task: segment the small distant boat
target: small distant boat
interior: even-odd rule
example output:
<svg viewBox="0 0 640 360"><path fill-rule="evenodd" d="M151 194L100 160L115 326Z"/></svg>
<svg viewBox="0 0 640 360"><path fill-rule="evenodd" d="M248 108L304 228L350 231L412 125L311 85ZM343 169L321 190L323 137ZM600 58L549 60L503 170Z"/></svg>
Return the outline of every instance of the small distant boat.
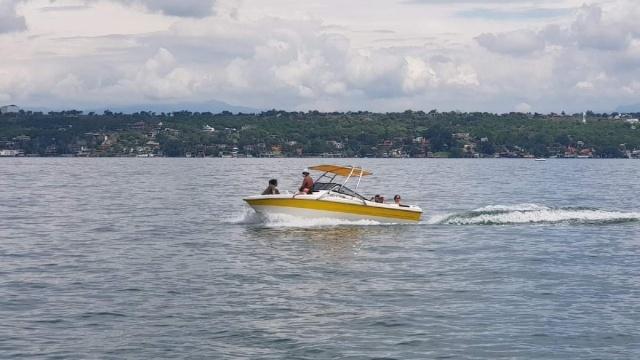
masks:
<svg viewBox="0 0 640 360"><path fill-rule="evenodd" d="M546 161L546 158L535 158L535 161Z"/></svg>
<svg viewBox="0 0 640 360"><path fill-rule="evenodd" d="M423 212L421 208L415 205L399 205L372 201L345 186L350 179L357 178L356 191L362 178L373 174L359 167L330 165L318 165L308 169L324 172L314 184L312 194L288 194L251 196L243 199L258 213L263 215L280 214L312 219L325 218L343 220L371 220L386 223L414 223L420 221ZM342 183L334 182L338 175L346 178Z"/></svg>

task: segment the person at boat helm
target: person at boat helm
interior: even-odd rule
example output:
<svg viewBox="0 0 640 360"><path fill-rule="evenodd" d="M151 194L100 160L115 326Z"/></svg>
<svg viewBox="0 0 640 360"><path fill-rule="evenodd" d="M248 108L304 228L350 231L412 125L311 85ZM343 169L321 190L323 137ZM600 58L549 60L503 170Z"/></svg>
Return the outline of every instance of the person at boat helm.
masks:
<svg viewBox="0 0 640 360"><path fill-rule="evenodd" d="M384 203L384 197L378 194L376 194L373 199L374 202L379 203Z"/></svg>
<svg viewBox="0 0 640 360"><path fill-rule="evenodd" d="M401 204L401 198L398 194L394 196L394 203L399 206L402 207L410 207L409 205L405 205Z"/></svg>
<svg viewBox="0 0 640 360"><path fill-rule="evenodd" d="M278 184L277 179L271 179L268 184L269 184L267 188L263 191L262 195L273 195L280 194L279 190L277 188Z"/></svg>
<svg viewBox="0 0 640 360"><path fill-rule="evenodd" d="M304 177L303 182L300 188L299 189L299 194L311 194L313 190L314 181L313 181L312 177L311 177L308 169L304 169L302 173Z"/></svg>

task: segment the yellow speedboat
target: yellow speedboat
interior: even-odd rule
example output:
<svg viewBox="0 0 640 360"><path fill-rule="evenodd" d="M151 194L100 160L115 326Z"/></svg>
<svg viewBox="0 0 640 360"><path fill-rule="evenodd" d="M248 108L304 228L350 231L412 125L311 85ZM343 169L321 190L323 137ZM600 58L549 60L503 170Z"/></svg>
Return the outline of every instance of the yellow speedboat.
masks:
<svg viewBox="0 0 640 360"><path fill-rule="evenodd" d="M412 223L420 221L423 209L415 205L403 205L373 202L345 186L351 180L357 178L356 191L359 187L362 177L372 175L372 173L359 167L328 165L318 165L308 169L324 172L314 183L313 192L309 194L288 194L251 196L244 199L257 213L264 215L288 215L297 217L317 219L321 218L345 220L370 220L387 223ZM346 177L342 183L334 182L337 176Z"/></svg>

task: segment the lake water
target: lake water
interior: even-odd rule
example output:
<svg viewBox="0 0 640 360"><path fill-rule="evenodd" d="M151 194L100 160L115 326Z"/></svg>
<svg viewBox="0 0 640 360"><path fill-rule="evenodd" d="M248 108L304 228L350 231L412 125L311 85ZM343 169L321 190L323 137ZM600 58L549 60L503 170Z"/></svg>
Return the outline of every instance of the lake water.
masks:
<svg viewBox="0 0 640 360"><path fill-rule="evenodd" d="M640 161L628 160L503 160L369 159L41 159L0 159L0 358L129 359L187 358L341 359L634 359L640 357ZM240 199L262 191L270 177L278 177L281 189L295 190L303 167L324 162L353 163L372 169L376 175L363 181L364 194L382 193L389 199L398 192L407 203L416 203L425 209L424 221L415 225L389 225L295 220L272 222L258 220Z"/></svg>

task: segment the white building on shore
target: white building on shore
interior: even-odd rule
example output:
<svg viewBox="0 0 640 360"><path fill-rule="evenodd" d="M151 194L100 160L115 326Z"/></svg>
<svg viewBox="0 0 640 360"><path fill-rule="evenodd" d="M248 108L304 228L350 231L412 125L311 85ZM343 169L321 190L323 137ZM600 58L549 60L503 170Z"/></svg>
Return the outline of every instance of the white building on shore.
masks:
<svg viewBox="0 0 640 360"><path fill-rule="evenodd" d="M0 114L14 114L19 112L20 110L21 109L17 106L15 105L6 105L8 106L4 106L0 107Z"/></svg>
<svg viewBox="0 0 640 360"><path fill-rule="evenodd" d="M0 157L14 157L23 156L24 154L25 153L21 150L0 150Z"/></svg>

